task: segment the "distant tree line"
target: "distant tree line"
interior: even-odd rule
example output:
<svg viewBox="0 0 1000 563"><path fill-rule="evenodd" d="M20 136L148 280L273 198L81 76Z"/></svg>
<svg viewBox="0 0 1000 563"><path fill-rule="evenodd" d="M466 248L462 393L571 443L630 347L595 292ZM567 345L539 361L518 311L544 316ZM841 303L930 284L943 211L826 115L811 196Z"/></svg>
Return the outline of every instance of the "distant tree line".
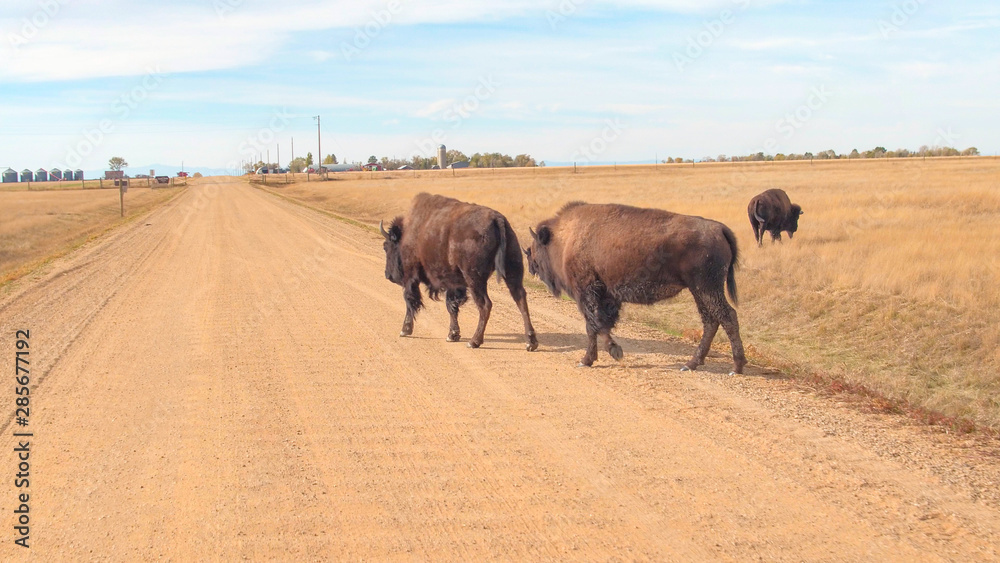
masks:
<svg viewBox="0 0 1000 563"><path fill-rule="evenodd" d="M460 151L452 149L446 152L447 165L459 162L468 162L471 168L533 167L538 165L533 157L527 154L512 156L498 152L492 153L475 153L470 157ZM426 170L438 165L437 157L427 157L415 155L408 159L382 157L378 162L387 170L395 170L405 165L417 170Z"/></svg>
<svg viewBox="0 0 1000 563"><path fill-rule="evenodd" d="M899 149L891 151L881 146L863 152L853 149L850 153L838 154L831 149L816 153L808 152L801 154L792 153L788 154L780 153L773 155L766 155L762 152L743 156L729 156L721 154L716 157L702 157L699 162L734 162L757 161L809 160L844 159L898 158L925 157L979 156L981 152L974 146L961 151L952 147L929 147L925 145L914 151L906 149ZM690 163L695 161L680 157L663 159L662 163Z"/></svg>

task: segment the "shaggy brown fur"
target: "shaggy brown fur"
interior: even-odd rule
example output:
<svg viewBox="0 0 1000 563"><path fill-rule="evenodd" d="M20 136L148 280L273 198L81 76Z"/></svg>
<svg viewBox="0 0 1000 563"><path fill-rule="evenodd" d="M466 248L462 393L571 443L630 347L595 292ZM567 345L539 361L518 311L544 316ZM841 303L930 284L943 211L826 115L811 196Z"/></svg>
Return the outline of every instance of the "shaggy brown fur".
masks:
<svg viewBox="0 0 1000 563"><path fill-rule="evenodd" d="M771 232L772 242L781 240L781 231L787 232L790 239L797 230L799 216L803 214L801 207L791 203L787 193L780 189L769 189L753 198L748 205L748 214L758 246L762 245L763 236L765 232Z"/></svg>
<svg viewBox="0 0 1000 563"><path fill-rule="evenodd" d="M526 250L530 272L540 278L555 296L565 292L575 299L585 319L589 339L587 351L580 364L588 367L597 359L597 337L601 336L608 353L619 361L624 353L609 333L617 322L622 303L650 304L667 299L688 288L693 295L704 324L704 336L694 356L686 365L687 370L702 365L720 323L725 330L732 345L735 373L741 373L746 362L740 337L736 312L726 300L725 285L734 304L737 299L734 275L738 254L735 236L729 228L715 221L658 210L610 204L597 205L574 202L567 205L554 217L538 224L530 249Z"/></svg>
<svg viewBox="0 0 1000 563"><path fill-rule="evenodd" d="M412 335L414 317L423 306L419 285L425 284L432 299L437 300L441 291L446 292L446 306L451 318L448 341L459 341L460 333L457 317L460 306L465 303L470 293L479 311L479 325L468 346L476 349L483 343L485 329L493 305L487 293L488 278L495 270L499 279L504 280L522 315L529 352L535 350L538 344L530 319L523 282L524 267L516 235L503 215L491 209L441 196L422 193L414 197L408 215L394 219L388 231L380 224L386 255L386 278L404 288L404 298L407 305L401 336Z"/></svg>

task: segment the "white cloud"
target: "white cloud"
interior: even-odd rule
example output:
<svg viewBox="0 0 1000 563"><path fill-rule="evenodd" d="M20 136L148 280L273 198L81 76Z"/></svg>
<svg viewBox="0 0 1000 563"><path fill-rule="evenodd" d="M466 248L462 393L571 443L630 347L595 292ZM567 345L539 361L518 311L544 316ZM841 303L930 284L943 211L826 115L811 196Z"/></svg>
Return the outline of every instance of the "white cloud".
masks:
<svg viewBox="0 0 1000 563"><path fill-rule="evenodd" d="M456 102L454 98L448 98L446 99L440 99L416 110L413 114L414 116L424 118L429 117L433 117L442 112L446 109L453 106Z"/></svg>
<svg viewBox="0 0 1000 563"><path fill-rule="evenodd" d="M142 74L148 65L158 65L176 73L238 68L261 63L301 31L337 29L362 30L373 40L390 26L495 21L533 14L543 22L546 10L559 7L559 2L553 1L550 6L527 0L514 0L501 3L484 0L440 0L420 2L397 0L313 0L275 8L273 3L260 0L216 0L193 3L171 4L88 0L51 0L61 6L52 16L41 12L37 3L20 0L6 3L0 10L0 29L8 30L0 47L0 81L17 82L69 80ZM694 0L589 0L586 7L639 8L666 12L709 13L733 4L733 0L698 1ZM337 55L334 51L314 50L307 52L318 63ZM23 32L27 21L31 34ZM43 25L30 24L34 19Z"/></svg>
<svg viewBox="0 0 1000 563"><path fill-rule="evenodd" d="M667 108L667 105L655 104L621 103L616 103L607 105L605 110L615 114L621 114L634 116L651 114L660 112Z"/></svg>

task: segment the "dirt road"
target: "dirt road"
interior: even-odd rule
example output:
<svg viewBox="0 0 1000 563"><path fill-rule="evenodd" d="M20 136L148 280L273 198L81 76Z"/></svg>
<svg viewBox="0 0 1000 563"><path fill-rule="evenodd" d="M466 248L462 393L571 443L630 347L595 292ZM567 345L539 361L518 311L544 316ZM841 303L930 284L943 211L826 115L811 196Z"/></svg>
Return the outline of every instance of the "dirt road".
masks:
<svg viewBox="0 0 1000 563"><path fill-rule="evenodd" d="M678 373L691 348L627 325L620 332L627 360L614 366L605 356L593 370L574 369L585 339L574 305L533 292L529 298L542 349L525 353L518 313L505 291L491 285L494 307L483 349L445 342L448 320L443 304L431 302L418 319L413 338L397 338L404 310L400 289L385 280L380 236L288 202L240 182L198 184L149 215L21 280L0 294L0 352L12 359L14 330L31 330L32 378L30 425L13 425L13 386L4 384L0 502L3 512L1 560L400 560L547 560L986 560L999 558L1000 510L912 464L876 455L842 428L823 428L823 422L796 419L719 383L730 366L727 357L711 357L705 373ZM30 432L30 551L14 545L14 432ZM473 332L475 315L468 305L461 315L464 341Z"/></svg>

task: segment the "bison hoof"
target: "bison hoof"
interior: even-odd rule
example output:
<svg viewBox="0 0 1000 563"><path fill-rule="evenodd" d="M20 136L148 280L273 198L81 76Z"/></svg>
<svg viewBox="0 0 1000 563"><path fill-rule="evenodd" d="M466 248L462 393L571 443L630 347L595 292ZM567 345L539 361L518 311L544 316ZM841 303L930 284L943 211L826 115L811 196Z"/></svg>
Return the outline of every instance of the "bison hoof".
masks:
<svg viewBox="0 0 1000 563"><path fill-rule="evenodd" d="M447 340L449 342L458 342L460 339L460 333L454 332L456 333L449 333Z"/></svg>
<svg viewBox="0 0 1000 563"><path fill-rule="evenodd" d="M537 350L538 346L538 342L534 340L528 343L526 347L526 350L530 352Z"/></svg>
<svg viewBox="0 0 1000 563"><path fill-rule="evenodd" d="M686 365L680 368L680 371L683 372L692 371L692 368L691 368Z"/></svg>
<svg viewBox="0 0 1000 563"><path fill-rule="evenodd" d="M730 371L728 375L731 376L735 376L736 374L736 372L734 371Z"/></svg>
<svg viewBox="0 0 1000 563"><path fill-rule="evenodd" d="M612 343L608 348L608 353L617 361L621 361L623 358L623 351L620 345L616 343Z"/></svg>
<svg viewBox="0 0 1000 563"><path fill-rule="evenodd" d="M412 330L402 330L399 334L400 337L407 337L411 335L412 334Z"/></svg>
<svg viewBox="0 0 1000 563"><path fill-rule="evenodd" d="M468 343L468 347L474 349L479 348L483 342L479 342L471 341Z"/></svg>

